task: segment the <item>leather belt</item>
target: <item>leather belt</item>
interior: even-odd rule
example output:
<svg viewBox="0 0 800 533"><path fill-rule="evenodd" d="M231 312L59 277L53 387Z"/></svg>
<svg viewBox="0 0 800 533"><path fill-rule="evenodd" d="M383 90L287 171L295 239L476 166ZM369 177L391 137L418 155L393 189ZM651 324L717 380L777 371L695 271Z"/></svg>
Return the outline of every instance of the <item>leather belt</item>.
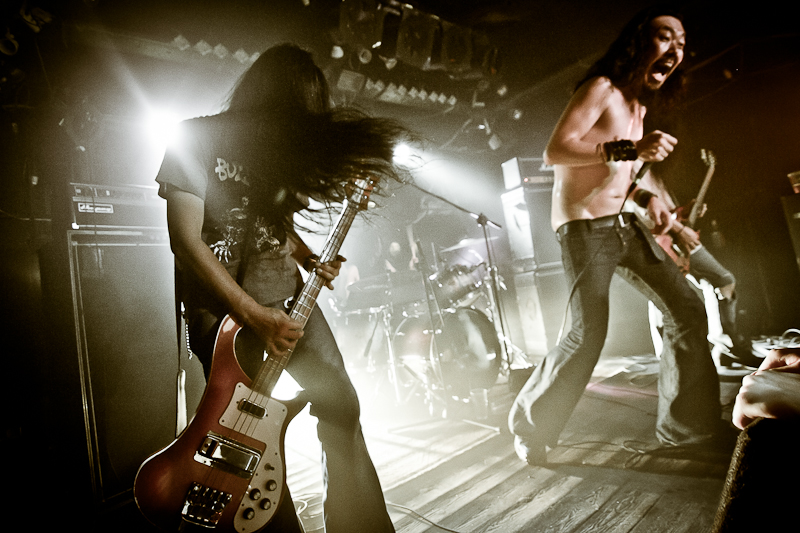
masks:
<svg viewBox="0 0 800 533"><path fill-rule="evenodd" d="M556 231L557 235L560 237L566 234L571 230L574 231L579 227L593 231L599 229L609 228L619 224L620 227L624 227L629 226L635 215L627 212L619 215L609 215L592 219L580 219L570 221L560 226Z"/></svg>

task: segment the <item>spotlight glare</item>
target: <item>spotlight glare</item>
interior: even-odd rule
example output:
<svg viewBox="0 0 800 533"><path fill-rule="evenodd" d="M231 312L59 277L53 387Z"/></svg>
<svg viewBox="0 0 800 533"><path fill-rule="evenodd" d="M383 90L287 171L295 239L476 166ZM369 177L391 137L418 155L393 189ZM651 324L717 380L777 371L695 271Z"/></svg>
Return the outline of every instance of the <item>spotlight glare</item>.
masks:
<svg viewBox="0 0 800 533"><path fill-rule="evenodd" d="M165 147L174 141L178 131L178 126L180 119L175 112L161 110L163 111L152 111L147 118L145 130L150 141L159 145Z"/></svg>
<svg viewBox="0 0 800 533"><path fill-rule="evenodd" d="M394 148L393 159L394 164L402 167L409 168L419 164L420 154L418 154L414 148L405 143L400 143Z"/></svg>

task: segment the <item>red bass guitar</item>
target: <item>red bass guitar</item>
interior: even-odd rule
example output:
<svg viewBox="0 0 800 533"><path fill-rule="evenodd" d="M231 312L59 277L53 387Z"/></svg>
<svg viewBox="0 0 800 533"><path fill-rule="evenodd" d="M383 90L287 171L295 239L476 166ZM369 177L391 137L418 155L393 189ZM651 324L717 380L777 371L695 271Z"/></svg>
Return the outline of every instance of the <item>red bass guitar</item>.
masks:
<svg viewBox="0 0 800 533"><path fill-rule="evenodd" d="M270 397L276 382L289 361L291 352L282 357L267 355L252 382L238 363L235 352L235 340L242 327L227 315L222 322L217 336L208 383L195 417L173 443L147 459L140 467L134 483L134 496L139 509L150 522L165 531L177 531L186 523L226 533L250 533L263 529L273 517L281 501L286 481L284 446L283 442L287 425L306 403L295 401L283 402ZM354 183L338 220L326 242L319 261L326 262L335 259L357 212L366 208L373 183L370 179L359 179ZM326 280L312 272L290 311L290 317L305 325Z"/></svg>

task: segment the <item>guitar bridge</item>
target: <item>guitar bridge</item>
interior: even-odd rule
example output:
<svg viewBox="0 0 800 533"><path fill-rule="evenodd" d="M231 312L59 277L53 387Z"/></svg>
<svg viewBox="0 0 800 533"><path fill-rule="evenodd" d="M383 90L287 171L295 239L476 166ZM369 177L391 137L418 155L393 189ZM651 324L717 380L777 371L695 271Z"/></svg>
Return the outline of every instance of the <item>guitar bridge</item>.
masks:
<svg viewBox="0 0 800 533"><path fill-rule="evenodd" d="M208 528L212 528L216 527L226 506L232 500L232 495L228 493L206 487L198 483L194 483L187 494L185 499L183 508L181 512L181 518L186 522Z"/></svg>
<svg viewBox="0 0 800 533"><path fill-rule="evenodd" d="M219 469L245 479L250 479L255 471L261 456L260 452L241 443L226 438L213 432L209 432L201 446L195 453L194 459L201 464Z"/></svg>

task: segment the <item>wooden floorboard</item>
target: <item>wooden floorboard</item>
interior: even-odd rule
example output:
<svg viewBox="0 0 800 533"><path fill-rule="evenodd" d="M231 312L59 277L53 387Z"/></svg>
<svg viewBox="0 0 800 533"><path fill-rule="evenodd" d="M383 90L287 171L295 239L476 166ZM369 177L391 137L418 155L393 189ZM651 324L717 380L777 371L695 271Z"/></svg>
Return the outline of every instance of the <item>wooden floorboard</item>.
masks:
<svg viewBox="0 0 800 533"><path fill-rule="evenodd" d="M722 454L679 456L663 452L654 434L657 399L657 361L653 355L602 361L562 434L558 446L549 452L547 466L531 467L519 460L513 450L513 439L504 424L513 395L501 376L491 393L490 417L476 425L462 405L446 418L431 415L418 406L409 414L409 405L393 405L390 397L383 406L372 400L362 418L365 436L383 486L388 508L398 533L433 533L445 530L463 533L511 533L534 532L567 533L698 533L707 531L713 520L730 456ZM287 436L287 458L291 458L288 483L293 493L310 493L322 483L313 472L319 472L315 439L301 437L303 445L295 451L291 434ZM731 401L737 389L741 374L723 379L721 399L729 416ZM307 531L322 531L319 519Z"/></svg>
<svg viewBox="0 0 800 533"><path fill-rule="evenodd" d="M557 447L549 452L546 466L530 467L517 458L505 421L513 396L502 376L490 392L489 418L476 422L472 406L462 403L448 409L448 417L432 416L421 402L407 401L398 406L385 380L353 371L353 379L362 400L362 424L366 441L383 486L389 512L398 533L543 533L706 533L713 521L730 456L723 454L681 457L661 451L655 437L657 361L651 354L635 357L601 358L591 382L566 425ZM287 481L307 533L322 532L322 477L315 419L306 410L290 423L286 438ZM131 502L99 518L104 522L118 524L121 519L130 527L105 530L141 533L151 531ZM743 372L721 375L721 398L727 418Z"/></svg>

